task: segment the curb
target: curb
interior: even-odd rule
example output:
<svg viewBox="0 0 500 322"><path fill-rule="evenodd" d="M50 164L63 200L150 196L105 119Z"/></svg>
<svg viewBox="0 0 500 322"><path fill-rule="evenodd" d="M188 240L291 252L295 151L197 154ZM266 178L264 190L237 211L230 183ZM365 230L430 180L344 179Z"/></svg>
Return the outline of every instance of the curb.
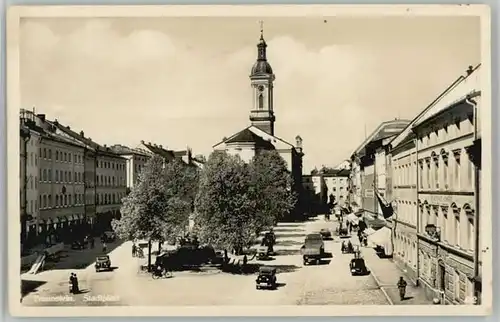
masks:
<svg viewBox="0 0 500 322"><path fill-rule="evenodd" d="M365 265L370 272L376 283L379 289L381 290L389 304L390 305L394 305L394 303L388 294L384 287L382 287L380 281L376 275L373 271L369 266L365 264Z"/></svg>

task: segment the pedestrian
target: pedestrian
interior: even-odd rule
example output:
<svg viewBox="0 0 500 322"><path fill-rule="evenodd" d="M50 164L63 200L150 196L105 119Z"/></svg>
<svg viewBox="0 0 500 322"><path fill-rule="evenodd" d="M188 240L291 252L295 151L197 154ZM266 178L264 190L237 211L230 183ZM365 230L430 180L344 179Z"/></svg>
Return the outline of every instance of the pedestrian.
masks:
<svg viewBox="0 0 500 322"><path fill-rule="evenodd" d="M95 238L94 237L90 237L90 245L92 249L95 247Z"/></svg>
<svg viewBox="0 0 500 322"><path fill-rule="evenodd" d="M78 278L76 274L74 274L74 292L72 293L77 294L79 293L79 289Z"/></svg>
<svg viewBox="0 0 500 322"><path fill-rule="evenodd" d="M69 279L69 291L72 295L74 292L74 273L71 273Z"/></svg>
<svg viewBox="0 0 500 322"><path fill-rule="evenodd" d="M103 242L102 245L102 252L105 253L106 253L107 249L107 246L105 242Z"/></svg>
<svg viewBox="0 0 500 322"><path fill-rule="evenodd" d="M135 257L136 253L136 246L134 243L132 246L132 257Z"/></svg>
<svg viewBox="0 0 500 322"><path fill-rule="evenodd" d="M400 299L402 302L405 298L405 295L407 283L402 276L401 276L397 284L398 289L399 291Z"/></svg>

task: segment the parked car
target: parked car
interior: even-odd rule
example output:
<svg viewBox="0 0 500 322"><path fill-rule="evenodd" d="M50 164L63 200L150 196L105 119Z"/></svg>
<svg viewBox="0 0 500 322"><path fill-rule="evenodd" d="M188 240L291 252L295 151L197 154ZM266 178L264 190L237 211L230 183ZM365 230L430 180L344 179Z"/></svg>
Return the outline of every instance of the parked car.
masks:
<svg viewBox="0 0 500 322"><path fill-rule="evenodd" d="M306 236L304 244L302 248L303 264L306 265L310 263L310 262L314 262L318 264L325 254L324 253L324 242L322 236L318 232L314 234L309 234Z"/></svg>
<svg viewBox="0 0 500 322"><path fill-rule="evenodd" d="M351 275L365 275L368 271L366 267L365 262L363 258L353 258L350 263L350 269Z"/></svg>
<svg viewBox="0 0 500 322"><path fill-rule="evenodd" d="M109 256L106 255L96 256L95 268L96 272L98 272L104 270L110 270L111 268L111 262Z"/></svg>
<svg viewBox="0 0 500 322"><path fill-rule="evenodd" d="M256 280L256 289L258 289L265 288L276 289L277 285L276 270L276 268L268 266L263 266L259 268L259 274Z"/></svg>

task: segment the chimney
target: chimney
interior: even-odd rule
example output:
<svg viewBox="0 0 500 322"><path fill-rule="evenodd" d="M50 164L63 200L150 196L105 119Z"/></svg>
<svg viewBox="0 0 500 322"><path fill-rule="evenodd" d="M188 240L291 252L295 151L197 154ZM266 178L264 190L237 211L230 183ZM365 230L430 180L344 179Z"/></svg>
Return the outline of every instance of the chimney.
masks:
<svg viewBox="0 0 500 322"><path fill-rule="evenodd" d="M107 145L105 144L102 146L105 148L107 148Z"/></svg>
<svg viewBox="0 0 500 322"><path fill-rule="evenodd" d="M473 66L471 65L469 66L468 67L467 72L467 76L471 74L472 74L472 73L474 70Z"/></svg>
<svg viewBox="0 0 500 322"><path fill-rule="evenodd" d="M46 115L44 114L37 114L37 117L43 122L45 122L46 119Z"/></svg>
<svg viewBox="0 0 500 322"><path fill-rule="evenodd" d="M144 140L139 141L142 143L140 144L144 144L145 143Z"/></svg>
<svg viewBox="0 0 500 322"><path fill-rule="evenodd" d="M163 146L161 145L158 146L161 148L163 148Z"/></svg>
<svg viewBox="0 0 500 322"><path fill-rule="evenodd" d="M148 142L148 145L151 145L151 142Z"/></svg>
<svg viewBox="0 0 500 322"><path fill-rule="evenodd" d="M83 137L84 137L84 131L82 131L84 130L80 131L80 136Z"/></svg>

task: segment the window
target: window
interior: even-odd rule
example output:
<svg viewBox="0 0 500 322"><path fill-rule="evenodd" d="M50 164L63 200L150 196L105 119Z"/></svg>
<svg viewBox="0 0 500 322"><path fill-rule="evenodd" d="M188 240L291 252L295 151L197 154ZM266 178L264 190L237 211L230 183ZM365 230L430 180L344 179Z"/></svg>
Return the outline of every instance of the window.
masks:
<svg viewBox="0 0 500 322"><path fill-rule="evenodd" d="M471 159L470 156L469 156L467 164L467 179L468 187L473 187L473 164Z"/></svg>
<svg viewBox="0 0 500 322"><path fill-rule="evenodd" d="M50 193L48 196L48 206L51 207L53 206L52 200L52 196Z"/></svg>
<svg viewBox="0 0 500 322"><path fill-rule="evenodd" d="M48 159L51 159L52 157L52 151L50 148L48 151Z"/></svg>
<svg viewBox="0 0 500 322"><path fill-rule="evenodd" d="M67 195L64 195L64 206L67 206L68 204L68 200Z"/></svg>
<svg viewBox="0 0 500 322"><path fill-rule="evenodd" d="M51 169L48 169L48 181L52 181L52 173Z"/></svg>
<svg viewBox="0 0 500 322"><path fill-rule="evenodd" d="M427 181L427 188L431 189L431 176L430 178L431 170L431 163L429 158L427 161L426 159L427 167L426 179Z"/></svg>
<svg viewBox="0 0 500 322"><path fill-rule="evenodd" d="M423 174L424 168L423 163L421 160L419 163L419 175L418 179L419 181L419 185L420 189L423 189Z"/></svg>
<svg viewBox="0 0 500 322"><path fill-rule="evenodd" d="M46 160L47 156L47 151L45 147L43 150L43 158L45 158Z"/></svg>
<svg viewBox="0 0 500 322"><path fill-rule="evenodd" d="M460 172L461 150L455 150L454 152L453 150L455 162L454 177L454 187L456 190L460 190L460 177L461 179Z"/></svg>
<svg viewBox="0 0 500 322"><path fill-rule="evenodd" d="M47 206L47 195L43 195L43 208L46 208Z"/></svg>
<svg viewBox="0 0 500 322"><path fill-rule="evenodd" d="M449 223L448 218L448 207L446 206L441 206L442 217L442 221L440 226L441 230L441 241L447 242L448 243L450 242L450 238L448 234L448 227Z"/></svg>
<svg viewBox="0 0 500 322"><path fill-rule="evenodd" d="M72 161L72 157L70 156L72 156L69 152L68 157L68 161L71 162Z"/></svg>
<svg viewBox="0 0 500 322"><path fill-rule="evenodd" d="M69 172L69 182L73 181L72 180L72 172Z"/></svg>
<svg viewBox="0 0 500 322"><path fill-rule="evenodd" d="M58 182L59 182L59 171L57 170L55 170L55 181Z"/></svg>
<svg viewBox="0 0 500 322"><path fill-rule="evenodd" d="M458 208L456 204L452 204L452 208L454 217L454 243L455 245L460 247L461 245L461 239L460 220L460 208Z"/></svg>
<svg viewBox="0 0 500 322"><path fill-rule="evenodd" d="M59 207L60 203L59 199L59 195L56 195L55 197L55 201L56 207Z"/></svg>
<svg viewBox="0 0 500 322"><path fill-rule="evenodd" d="M448 154L443 148L441 151L441 156L443 160L443 186L446 191L449 187L448 180L448 170L449 172L448 163Z"/></svg>
<svg viewBox="0 0 500 322"><path fill-rule="evenodd" d="M475 229L474 224L474 212L468 204L467 204L465 205L464 206L464 211L466 215L467 219L466 239L467 245L464 245L466 249L471 251L474 249L475 243L474 233Z"/></svg>
<svg viewBox="0 0 500 322"><path fill-rule="evenodd" d="M73 205L72 200L72 196L70 195L69 194L68 199L69 205Z"/></svg>
<svg viewBox="0 0 500 322"><path fill-rule="evenodd" d="M263 109L264 107L264 99L262 94L259 94L258 101L258 107L259 109Z"/></svg>
<svg viewBox="0 0 500 322"><path fill-rule="evenodd" d="M59 159L59 151L56 150L55 155L55 160L58 161Z"/></svg>
<svg viewBox="0 0 500 322"><path fill-rule="evenodd" d="M454 270L454 284L453 291L454 299L458 301L460 296L460 275L458 271Z"/></svg>
<svg viewBox="0 0 500 322"><path fill-rule="evenodd" d="M47 181L47 170L45 169L43 169L43 174L42 179L43 181Z"/></svg>

